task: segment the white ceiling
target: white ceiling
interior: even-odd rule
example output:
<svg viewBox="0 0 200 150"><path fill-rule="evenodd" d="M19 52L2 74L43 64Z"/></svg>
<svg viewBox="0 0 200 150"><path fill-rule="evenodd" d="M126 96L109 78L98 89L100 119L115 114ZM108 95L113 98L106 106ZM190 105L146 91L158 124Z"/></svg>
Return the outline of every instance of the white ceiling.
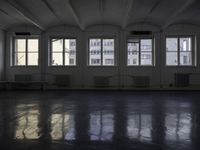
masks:
<svg viewBox="0 0 200 150"><path fill-rule="evenodd" d="M82 29L88 28L88 26L105 24L112 25L116 25L125 28L130 25L137 24L149 24L157 26L162 29L167 27L172 24L183 23L191 24L200 25L200 0L0 0L0 29L7 29L11 27L22 25L34 25L38 27L43 30L45 30L51 27L59 25L69 25L76 26Z"/></svg>

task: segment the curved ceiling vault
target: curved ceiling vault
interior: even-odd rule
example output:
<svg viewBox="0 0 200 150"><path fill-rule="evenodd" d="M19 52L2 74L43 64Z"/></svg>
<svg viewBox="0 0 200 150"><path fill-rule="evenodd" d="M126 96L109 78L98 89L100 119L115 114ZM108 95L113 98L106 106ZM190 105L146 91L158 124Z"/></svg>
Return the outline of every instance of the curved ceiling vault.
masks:
<svg viewBox="0 0 200 150"><path fill-rule="evenodd" d="M137 24L139 23L143 24L148 23L158 26L162 29L166 28L170 25L184 22L193 24L200 25L200 2L197 0L133 0L27 0L0 0L0 28L5 30L11 27L23 25L32 25L36 26L42 30L46 30L54 26L63 25L67 25L74 26L78 27L83 30L90 26L95 25L110 25L121 26L123 29L133 24Z"/></svg>

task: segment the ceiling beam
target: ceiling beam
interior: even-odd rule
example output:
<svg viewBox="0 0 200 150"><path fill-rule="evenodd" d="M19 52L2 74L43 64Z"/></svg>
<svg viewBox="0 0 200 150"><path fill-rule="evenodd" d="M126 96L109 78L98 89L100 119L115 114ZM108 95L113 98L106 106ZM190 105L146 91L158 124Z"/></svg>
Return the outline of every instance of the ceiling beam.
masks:
<svg viewBox="0 0 200 150"><path fill-rule="evenodd" d="M172 24L175 18L181 13L193 4L196 0L189 0L184 4L178 9L177 8L177 12L176 10L170 17L167 18L169 18L166 22L162 27L162 29L168 28L167 27L171 24Z"/></svg>
<svg viewBox="0 0 200 150"><path fill-rule="evenodd" d="M64 23L60 18L59 16L53 8L49 3L47 0L41 0L47 7L54 15L58 20L64 24Z"/></svg>
<svg viewBox="0 0 200 150"><path fill-rule="evenodd" d="M85 28L83 24L81 22L80 17L77 12L72 3L71 0L67 0L67 3L66 4L73 16L77 23L80 28L80 29L84 30Z"/></svg>
<svg viewBox="0 0 200 150"><path fill-rule="evenodd" d="M21 15L28 21L42 30L46 30L46 28L33 16L30 12L25 9L18 3L14 0L7 0L6 3L7 1L9 5L13 7L11 8L13 8Z"/></svg>
<svg viewBox="0 0 200 150"><path fill-rule="evenodd" d="M129 0L127 4L125 12L124 19L122 22L122 28L126 28L128 24L129 17L132 9L133 3L134 0Z"/></svg>

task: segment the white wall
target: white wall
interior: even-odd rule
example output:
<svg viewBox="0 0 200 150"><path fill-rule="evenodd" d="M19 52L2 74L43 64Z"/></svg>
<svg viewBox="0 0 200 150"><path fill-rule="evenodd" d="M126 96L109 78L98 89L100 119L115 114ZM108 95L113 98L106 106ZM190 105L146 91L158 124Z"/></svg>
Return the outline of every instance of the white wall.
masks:
<svg viewBox="0 0 200 150"><path fill-rule="evenodd" d="M197 52L196 54L197 58L200 58L199 48L200 38L200 28L196 26L188 25L176 25L169 27L166 31L161 31L156 27L149 25L134 25L124 29L119 28L121 27L108 25L109 26L92 26L83 31L75 27L69 26L60 26L52 28L44 32L42 32L35 28L31 27L24 27L14 28L10 29L7 35L6 66L6 74L7 80L14 81L14 74L32 74L35 76L35 80L44 80L50 82L52 81L53 74L70 74L72 78L70 83L72 83L71 88L79 89L80 88L93 88L93 80L94 76L98 75L107 76L111 76L110 83L111 87L116 88L121 88L127 89L131 87L132 81L131 76L138 75L145 75L150 76L151 81L150 82L152 88L159 88L161 85L168 88L170 84L174 84L174 73L196 73L200 73L200 65L198 60L196 67L169 67L165 66L165 39L166 35L192 35L196 36L197 41ZM137 66L133 67L126 67L126 60L127 56L126 49L127 45L126 44L127 39L130 35L130 30L149 30L153 31L155 40L155 66L145 67L139 67ZM40 67L10 67L10 57L12 46L12 36L14 31L29 31L34 34L40 34ZM51 66L50 68L48 65L49 41L49 36L57 36L55 35L68 37L72 36L77 38L77 66L63 67ZM115 37L116 66L111 67L111 66L100 67L88 66L87 63L88 58L87 54L88 50L88 37L106 37L111 36ZM198 74L192 78L191 83L200 85L200 77Z"/></svg>
<svg viewBox="0 0 200 150"><path fill-rule="evenodd" d="M5 35L4 31L0 30L0 80L3 80L4 78L4 58L5 46L4 41L5 43Z"/></svg>

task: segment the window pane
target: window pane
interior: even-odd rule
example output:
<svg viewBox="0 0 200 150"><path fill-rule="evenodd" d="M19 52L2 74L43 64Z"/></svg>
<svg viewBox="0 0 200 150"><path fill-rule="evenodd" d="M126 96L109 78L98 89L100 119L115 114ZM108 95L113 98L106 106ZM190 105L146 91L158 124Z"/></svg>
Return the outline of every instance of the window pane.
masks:
<svg viewBox="0 0 200 150"><path fill-rule="evenodd" d="M16 39L15 42L15 52L25 52L26 50L26 40L24 39Z"/></svg>
<svg viewBox="0 0 200 150"><path fill-rule="evenodd" d="M178 61L177 58L178 60L177 56L177 52L167 52L166 55L166 64L169 65L178 65Z"/></svg>
<svg viewBox="0 0 200 150"><path fill-rule="evenodd" d="M110 66L114 65L114 39L103 39L103 65L110 65Z"/></svg>
<svg viewBox="0 0 200 150"><path fill-rule="evenodd" d="M152 51L152 39L142 39L141 42L141 51Z"/></svg>
<svg viewBox="0 0 200 150"><path fill-rule="evenodd" d="M59 65L63 65L63 53L62 53L56 52L58 53L52 53L52 65L56 66Z"/></svg>
<svg viewBox="0 0 200 150"><path fill-rule="evenodd" d="M28 39L28 64L26 65L38 65L38 50L39 48L38 43L38 39Z"/></svg>
<svg viewBox="0 0 200 150"><path fill-rule="evenodd" d="M192 65L192 52L180 52L180 65Z"/></svg>
<svg viewBox="0 0 200 150"><path fill-rule="evenodd" d="M38 52L39 47L38 46L38 39L28 39L28 52Z"/></svg>
<svg viewBox="0 0 200 150"><path fill-rule="evenodd" d="M178 39L176 38L166 38L166 51L177 51L178 49Z"/></svg>
<svg viewBox="0 0 200 150"><path fill-rule="evenodd" d="M141 52L141 65L152 65L152 53L150 52Z"/></svg>
<svg viewBox="0 0 200 150"><path fill-rule="evenodd" d="M23 66L27 64L25 62L26 60L26 56L25 52L21 53L15 53L15 65L19 66Z"/></svg>
<svg viewBox="0 0 200 150"><path fill-rule="evenodd" d="M65 65L76 65L76 39L65 39Z"/></svg>
<svg viewBox="0 0 200 150"><path fill-rule="evenodd" d="M38 53L28 53L28 65L38 65Z"/></svg>
<svg viewBox="0 0 200 150"><path fill-rule="evenodd" d="M191 38L180 38L180 51L191 51Z"/></svg>
<svg viewBox="0 0 200 150"><path fill-rule="evenodd" d="M128 53L127 51L128 54L128 58L127 65L139 65L139 43L138 42L134 42L132 43L128 43Z"/></svg>
<svg viewBox="0 0 200 150"><path fill-rule="evenodd" d="M52 39L52 52L62 52L63 50L63 39Z"/></svg>
<svg viewBox="0 0 200 150"><path fill-rule="evenodd" d="M89 56L90 60L89 61L89 65L101 65L101 39L90 39L89 44Z"/></svg>

